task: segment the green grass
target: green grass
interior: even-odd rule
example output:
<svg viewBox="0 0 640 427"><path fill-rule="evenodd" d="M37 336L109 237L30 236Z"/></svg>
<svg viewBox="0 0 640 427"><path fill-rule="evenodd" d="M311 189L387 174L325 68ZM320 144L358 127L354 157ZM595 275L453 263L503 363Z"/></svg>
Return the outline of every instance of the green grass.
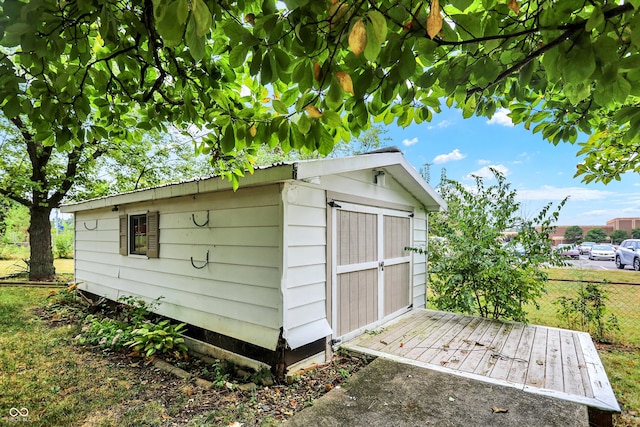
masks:
<svg viewBox="0 0 640 427"><path fill-rule="evenodd" d="M148 394L152 384L144 384L129 370L120 369L106 358L97 357L93 354L83 354L83 350L73 344L73 337L80 331L74 326L50 327L32 314L29 309L45 304L49 289L0 288L0 386L0 425L9 420L9 408L28 408L28 421L37 426L59 426L98 425L102 426L137 425L161 425L165 412L162 407L146 408L134 404L140 394Z"/></svg>
<svg viewBox="0 0 640 427"><path fill-rule="evenodd" d="M599 349L599 354L620 405L624 414L614 417L614 424L616 427L629 426L640 427L640 350Z"/></svg>
<svg viewBox="0 0 640 427"><path fill-rule="evenodd" d="M529 323L561 327L567 327L556 315L558 308L553 302L562 296L575 298L577 291L586 284L578 281L585 280L596 282L608 281L613 282L637 283L637 285L625 285L603 284L602 288L606 291L608 298L606 302L607 313L616 316L620 330L614 333L611 337L614 341L625 345L640 346L640 276L637 272L611 271L595 271L575 269L552 269L549 274L550 278L557 278L567 280L576 280L576 282L566 282L550 281L546 287L548 293L538 300L540 310L530 309L529 314Z"/></svg>
<svg viewBox="0 0 640 427"><path fill-rule="evenodd" d="M3 276L11 274L25 272L27 267L24 261L20 259L13 259L11 260L0 260L0 276ZM73 274L74 268L74 259L54 259L54 265L57 274Z"/></svg>

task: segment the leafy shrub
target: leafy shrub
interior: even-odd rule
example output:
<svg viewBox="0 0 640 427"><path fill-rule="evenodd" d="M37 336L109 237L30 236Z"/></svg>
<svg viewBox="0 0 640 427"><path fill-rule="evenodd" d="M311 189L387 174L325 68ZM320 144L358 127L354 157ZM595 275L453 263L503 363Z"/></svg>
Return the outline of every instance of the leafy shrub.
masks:
<svg viewBox="0 0 640 427"><path fill-rule="evenodd" d="M152 311L160 304L160 300L164 298L162 295L151 302L147 302L139 298L132 296L124 296L117 299L121 304L120 309L122 320L133 325L134 328L139 328L149 317Z"/></svg>
<svg viewBox="0 0 640 427"><path fill-rule="evenodd" d="M159 353L173 353L175 356L184 355L188 350L181 335L186 331L184 322L177 325L169 323L169 320L164 320L156 324L148 322L133 330L132 333L133 338L125 344L138 353L146 357Z"/></svg>
<svg viewBox="0 0 640 427"><path fill-rule="evenodd" d="M54 256L58 258L68 259L73 257L74 245L74 237L72 231L64 231L55 236L54 235L54 239L53 246Z"/></svg>
<svg viewBox="0 0 640 427"><path fill-rule="evenodd" d="M575 298L561 296L553 302L559 306L556 314L559 319L565 322L568 328L589 332L595 340L600 341L605 340L606 336L619 328L616 316L612 314L606 315L606 307L605 302L608 298L604 289L598 284L589 284L579 289Z"/></svg>
<svg viewBox="0 0 640 427"><path fill-rule="evenodd" d="M76 338L76 343L94 345L103 349L118 350L122 349L132 337L132 327L126 323L108 318L104 318L100 319L92 315L88 315L85 319L85 323L80 333Z"/></svg>

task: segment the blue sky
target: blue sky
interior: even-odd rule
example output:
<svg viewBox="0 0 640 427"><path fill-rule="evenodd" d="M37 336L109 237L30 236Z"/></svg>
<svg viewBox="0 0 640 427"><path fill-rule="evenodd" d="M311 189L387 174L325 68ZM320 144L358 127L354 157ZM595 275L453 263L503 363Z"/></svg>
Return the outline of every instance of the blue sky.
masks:
<svg viewBox="0 0 640 427"><path fill-rule="evenodd" d="M474 183L471 174L490 177L489 166L493 167L503 172L518 194L522 207L522 214L531 217L548 202L557 203L567 196L571 197L561 212L557 225L605 225L607 220L619 217L640 217L640 174L628 173L623 176L620 182L583 184L580 178L573 178L580 159L576 155L580 148L577 144L560 143L557 147L543 139L541 135L525 130L522 125L513 126L506 110L501 110L490 120L478 117L464 119L458 110L445 110L432 118L432 122L413 125L404 129L392 126L387 128L388 144L399 147L411 164L419 170L426 163L431 163L431 183L434 187L439 182L442 168L446 168L447 177L469 185ZM577 141L586 140L585 136Z"/></svg>

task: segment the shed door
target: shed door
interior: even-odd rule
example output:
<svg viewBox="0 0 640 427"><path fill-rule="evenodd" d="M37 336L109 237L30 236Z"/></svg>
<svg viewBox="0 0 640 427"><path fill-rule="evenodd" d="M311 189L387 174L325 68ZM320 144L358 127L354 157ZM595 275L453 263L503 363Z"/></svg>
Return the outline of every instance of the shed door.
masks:
<svg viewBox="0 0 640 427"><path fill-rule="evenodd" d="M333 241L335 250L333 260L334 284L332 303L334 337L344 337L349 334L354 334L394 313L407 308L410 304L410 286L411 256L404 248L411 245L411 223L410 212L397 211L338 202L339 207L334 208L334 224Z"/></svg>

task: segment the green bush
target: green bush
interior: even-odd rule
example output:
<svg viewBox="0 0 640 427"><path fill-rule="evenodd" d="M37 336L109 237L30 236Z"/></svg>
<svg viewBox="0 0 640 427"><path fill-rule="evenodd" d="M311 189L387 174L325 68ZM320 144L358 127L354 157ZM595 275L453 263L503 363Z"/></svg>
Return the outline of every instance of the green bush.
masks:
<svg viewBox="0 0 640 427"><path fill-rule="evenodd" d="M561 296L553 302L559 306L557 310L557 317L564 322L568 328L589 332L596 341L604 341L611 332L619 330L618 322L616 316L612 314L607 315L606 302L608 299L606 292L600 284L589 284L579 289L575 298Z"/></svg>
<svg viewBox="0 0 640 427"><path fill-rule="evenodd" d="M74 248L74 235L73 231L65 231L53 236L53 246L54 256L57 258L61 258L66 259L73 258Z"/></svg>

